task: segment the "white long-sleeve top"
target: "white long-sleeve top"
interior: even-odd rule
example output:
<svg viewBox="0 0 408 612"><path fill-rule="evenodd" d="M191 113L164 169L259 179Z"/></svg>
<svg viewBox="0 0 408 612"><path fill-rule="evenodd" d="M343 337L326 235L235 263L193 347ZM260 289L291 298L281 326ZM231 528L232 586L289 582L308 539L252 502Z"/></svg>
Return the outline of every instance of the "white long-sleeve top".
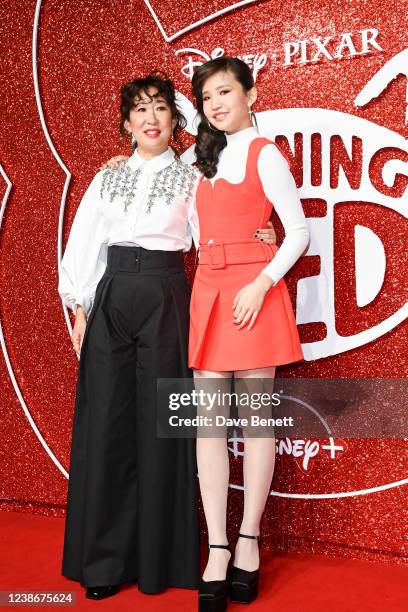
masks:
<svg viewBox="0 0 408 612"><path fill-rule="evenodd" d="M275 145L271 144L262 147L258 160L258 171L265 195L273 205L281 221L285 231L285 237L273 260L261 271L266 274L276 283L284 276L306 249L309 241L309 233L307 224L294 180L287 161ZM249 146L252 141L261 136L253 126L231 134L226 134L227 146L221 151L216 174L211 180L213 184L218 178L223 178L230 183L238 184L244 180Z"/></svg>
<svg viewBox="0 0 408 612"><path fill-rule="evenodd" d="M198 220L195 204L195 195L200 175L196 169L176 158L172 149L168 148L165 152L148 161L143 159L136 151L120 168L101 170L93 179L81 201L74 219L59 270L59 281L58 290L63 302L75 312L78 304L88 313L91 308L97 285L105 270L107 262L107 248L111 245L123 245L140 246L149 250L189 251L193 239L197 247L199 240Z"/></svg>

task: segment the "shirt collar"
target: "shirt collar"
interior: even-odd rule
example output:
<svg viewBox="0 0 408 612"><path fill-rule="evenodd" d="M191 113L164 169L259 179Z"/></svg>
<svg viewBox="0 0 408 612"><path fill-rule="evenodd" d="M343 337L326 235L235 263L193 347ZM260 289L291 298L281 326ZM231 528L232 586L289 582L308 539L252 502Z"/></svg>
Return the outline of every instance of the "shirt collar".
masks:
<svg viewBox="0 0 408 612"><path fill-rule="evenodd" d="M259 135L258 131L255 127L251 126L243 129L231 134L225 134L227 141L228 146L233 143L244 143L249 141L255 137Z"/></svg>
<svg viewBox="0 0 408 612"><path fill-rule="evenodd" d="M141 157L136 149L132 156L128 159L127 164L133 171L139 168L144 167L155 172L161 170L170 164L174 161L175 155L174 151L169 146L167 150L160 154L149 160L146 160Z"/></svg>

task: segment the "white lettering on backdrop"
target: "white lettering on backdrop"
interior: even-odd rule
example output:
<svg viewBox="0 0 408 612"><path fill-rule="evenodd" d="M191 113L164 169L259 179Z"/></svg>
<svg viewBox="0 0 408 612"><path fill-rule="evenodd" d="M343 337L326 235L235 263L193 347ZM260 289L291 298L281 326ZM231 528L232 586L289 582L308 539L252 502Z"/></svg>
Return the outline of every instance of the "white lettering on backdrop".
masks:
<svg viewBox="0 0 408 612"><path fill-rule="evenodd" d="M368 28L355 32L348 32L335 35L311 37L307 39L284 42L279 49L268 54L264 52L245 54L237 56L248 64L252 70L255 82L259 72L263 69L269 60L284 67L317 63L323 60L330 61L364 55L383 50L377 40L379 33L376 28ZM188 55L187 63L181 68L182 74L191 80L194 73L194 69L207 61L226 55L225 50L221 47L214 48L210 53L191 47L176 50L175 55Z"/></svg>

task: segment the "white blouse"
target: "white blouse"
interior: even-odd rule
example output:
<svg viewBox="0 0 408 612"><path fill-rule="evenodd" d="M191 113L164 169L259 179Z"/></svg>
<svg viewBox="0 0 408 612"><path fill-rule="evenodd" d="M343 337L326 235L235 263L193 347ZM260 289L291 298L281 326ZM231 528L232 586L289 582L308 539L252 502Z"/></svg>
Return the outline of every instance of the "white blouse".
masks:
<svg viewBox="0 0 408 612"><path fill-rule="evenodd" d="M262 271L270 277L276 284L290 269L306 249L309 241L309 233L307 224L294 180L286 160L275 145L271 144L262 147L258 160L258 171L265 195L273 205L281 221L285 231L285 237L274 258ZM249 146L252 140L261 136L253 126L232 134L226 134L227 146L221 151L216 174L212 179L205 179L213 182L219 178L223 178L229 182L237 184L244 180Z"/></svg>
<svg viewBox="0 0 408 612"><path fill-rule="evenodd" d="M59 281L58 290L63 302L75 312L78 304L88 313L91 308L97 285L105 270L107 262L107 249L111 244L138 246L152 250L189 251L193 239L197 247L199 241L198 220L195 205L195 195L200 175L196 169L177 158L170 147L165 152L148 161L143 159L136 151L119 169L104 169L95 176L82 198L74 219L59 270Z"/></svg>

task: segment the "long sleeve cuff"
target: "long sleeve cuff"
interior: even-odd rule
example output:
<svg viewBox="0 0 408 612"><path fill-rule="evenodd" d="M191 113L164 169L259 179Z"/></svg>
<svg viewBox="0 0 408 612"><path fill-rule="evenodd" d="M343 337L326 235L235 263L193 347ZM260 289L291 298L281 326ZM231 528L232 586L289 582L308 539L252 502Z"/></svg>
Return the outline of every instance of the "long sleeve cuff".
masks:
<svg viewBox="0 0 408 612"><path fill-rule="evenodd" d="M84 310L88 317L89 312L91 309L93 301L93 296L77 296L75 297L71 295L62 293L61 296L62 301L66 306L72 310L75 315L77 314L77 306L80 305Z"/></svg>

